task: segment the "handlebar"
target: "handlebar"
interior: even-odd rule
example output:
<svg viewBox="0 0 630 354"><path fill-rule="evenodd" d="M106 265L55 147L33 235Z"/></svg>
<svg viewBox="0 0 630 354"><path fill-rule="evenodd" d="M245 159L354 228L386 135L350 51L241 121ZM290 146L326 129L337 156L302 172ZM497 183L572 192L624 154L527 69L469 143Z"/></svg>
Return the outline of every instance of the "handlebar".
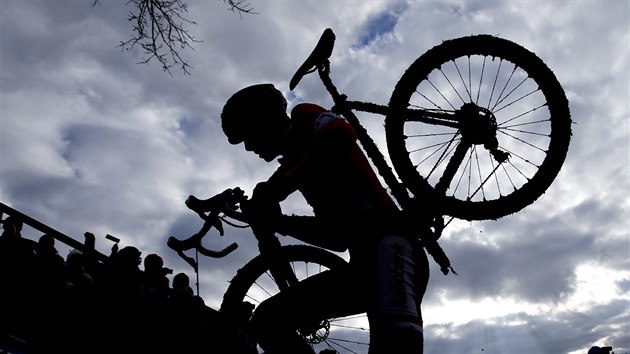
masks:
<svg viewBox="0 0 630 354"><path fill-rule="evenodd" d="M246 227L249 225L238 225L226 220L226 217L242 222L246 222L244 215L239 210L239 204L247 199L242 189L238 188L228 189L210 198L202 200L190 194L185 203L187 207L198 214L200 218L204 220L204 224L198 232L183 240L178 239L173 236L169 237L166 244L172 249L183 259L197 271L199 266L194 259L184 254L184 252L193 248L203 255L214 258L221 258L226 256L238 248L238 244L235 242L220 250L212 250L203 246L202 239L212 227L218 230L222 237L224 233L223 226L223 222L236 227Z"/></svg>
<svg viewBox="0 0 630 354"><path fill-rule="evenodd" d="M195 212L204 220L214 217L218 217L221 213L231 218L242 222L246 222L244 215L238 211L240 203L248 199L243 190L237 187L227 189L220 193L208 199L202 200L192 195L188 197L185 203L188 208Z"/></svg>

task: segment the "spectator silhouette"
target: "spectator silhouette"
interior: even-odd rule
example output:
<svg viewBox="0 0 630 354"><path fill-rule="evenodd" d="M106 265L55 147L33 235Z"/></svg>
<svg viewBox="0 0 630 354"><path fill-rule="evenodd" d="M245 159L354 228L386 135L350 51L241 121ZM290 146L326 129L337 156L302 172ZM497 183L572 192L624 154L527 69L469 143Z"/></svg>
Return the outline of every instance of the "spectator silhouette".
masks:
<svg viewBox="0 0 630 354"><path fill-rule="evenodd" d="M36 242L22 237L22 232L23 222L16 218L10 216L2 222L3 232L0 238L0 253L1 251L3 265L7 264L11 266L10 262L15 262L14 265L32 264L35 257L37 246Z"/></svg>
<svg viewBox="0 0 630 354"><path fill-rule="evenodd" d="M85 254L78 250L73 250L68 253L65 261L63 271L63 278L64 284L63 299L61 302L62 313L60 317L62 318L62 332L59 338L64 338L63 343L64 343L63 351L67 353L83 353L94 352L92 348L100 331L98 328L99 321L95 315L98 306L95 280L86 270L86 259Z"/></svg>
<svg viewBox="0 0 630 354"><path fill-rule="evenodd" d="M586 354L615 354L612 351L613 348L610 346L601 347L597 346L592 346L588 351L588 353Z"/></svg>
<svg viewBox="0 0 630 354"><path fill-rule="evenodd" d="M36 247L34 261L35 259L35 268L38 285L43 288L42 291L53 291L57 294L61 291L62 285L62 273L64 265L64 260L55 247L55 239L51 236L47 234L43 234L39 239Z"/></svg>
<svg viewBox="0 0 630 354"><path fill-rule="evenodd" d="M34 304L36 299L34 295L34 270L36 243L31 240L23 238L21 233L23 224L21 220L10 215L2 223L3 231L0 237L0 279L2 291L0 291L0 331L11 333L21 339L30 342L35 341L31 323L37 312Z"/></svg>
<svg viewBox="0 0 630 354"><path fill-rule="evenodd" d="M104 266L102 262L98 258L96 248L96 240L95 235L89 232L84 232L84 244L81 257L81 262L83 266L85 272L89 274L93 279L94 282L98 282L103 276L104 271Z"/></svg>
<svg viewBox="0 0 630 354"><path fill-rule="evenodd" d="M77 299L81 298L94 296L95 285L95 281L91 274L86 271L86 258L85 254L77 250L72 250L69 253L64 264L63 274L65 293L69 296Z"/></svg>
<svg viewBox="0 0 630 354"><path fill-rule="evenodd" d="M173 278L172 288L169 293L168 300L168 310L171 316L178 322L187 325L186 323L190 322L191 317L190 315L193 310L195 305L194 294L193 290L190 286L190 279L186 273L178 273Z"/></svg>
<svg viewBox="0 0 630 354"><path fill-rule="evenodd" d="M169 339L171 325L167 320L166 305L170 289L170 282L166 275L169 273L170 269L164 267L163 259L157 254L153 253L148 255L144 258L144 271L142 272L141 289L141 305L139 309L142 313L141 318L143 329L141 332L144 337L140 340L145 342L145 347L148 352L159 352L163 350Z"/></svg>
<svg viewBox="0 0 630 354"><path fill-rule="evenodd" d="M35 332L37 339L37 344L43 349L55 346L58 336L57 332L61 322L60 317L62 313L60 310L60 303L62 299L63 284L63 274L64 260L55 247L55 240L51 235L45 234L39 237L36 247L34 260L33 287L33 295L37 297L31 305L35 312L35 317L31 319L31 328Z"/></svg>
<svg viewBox="0 0 630 354"><path fill-rule="evenodd" d="M144 267L142 287L143 286L142 292L145 298L150 301L162 301L167 299L170 288L170 281L166 275L172 273L172 270L164 267L163 259L157 254L148 254L144 259Z"/></svg>
<svg viewBox="0 0 630 354"><path fill-rule="evenodd" d="M10 217L2 221L3 230L0 240L0 333L7 333L26 343L22 349L31 354L61 352L72 354L87 353L154 353L167 352L192 354L205 353L211 348L213 353L246 354L257 354L256 346L248 342L244 333L237 330L236 323L246 323L253 312L253 304L243 302L242 318L226 318L218 311L207 306L201 297L193 293L188 275L180 272L173 277L172 288L169 287L168 269L159 255L150 254L144 258L144 270L139 270L142 263L141 253L136 247L130 246L119 249L116 243L112 249L112 254L104 263L97 257L94 234L86 232L83 250L71 250L64 261L55 246L56 239L48 234L42 235L37 242L22 237L22 223L18 218Z"/></svg>
<svg viewBox="0 0 630 354"><path fill-rule="evenodd" d="M110 260L108 276L108 287L115 299L121 303L137 300L141 294L142 272L139 267L141 263L141 252L135 247L131 246L127 246L113 254Z"/></svg>
<svg viewBox="0 0 630 354"><path fill-rule="evenodd" d="M183 296L185 298L191 298L194 294L193 290L190 286L190 279L186 273L179 273L174 276L172 286L171 297L176 299L180 296Z"/></svg>
<svg viewBox="0 0 630 354"><path fill-rule="evenodd" d="M141 253L136 247L128 246L116 251L112 252L103 275L103 279L98 283L99 301L103 328L101 329L102 333L111 333L112 329L116 328L116 334L107 338L101 349L105 352L128 353L143 352L140 336L143 329L143 312L140 307L141 301L142 272L139 267L141 263Z"/></svg>
<svg viewBox="0 0 630 354"><path fill-rule="evenodd" d="M165 311L171 330L169 334L170 340L170 348L171 352L182 352L195 353L198 346L198 330L201 326L201 322L198 318L197 309L198 303L195 302L193 290L190 286L190 278L184 273L178 273L173 277L172 288L169 294L167 305Z"/></svg>

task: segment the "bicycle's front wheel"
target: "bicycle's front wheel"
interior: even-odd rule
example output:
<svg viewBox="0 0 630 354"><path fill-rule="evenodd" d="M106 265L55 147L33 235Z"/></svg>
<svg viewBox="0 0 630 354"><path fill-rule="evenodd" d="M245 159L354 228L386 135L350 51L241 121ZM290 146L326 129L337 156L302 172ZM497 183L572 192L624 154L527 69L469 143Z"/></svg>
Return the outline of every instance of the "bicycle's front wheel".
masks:
<svg viewBox="0 0 630 354"><path fill-rule="evenodd" d="M256 305L279 292L279 286L271 275L270 268L279 262L284 262L290 265L293 272L299 281L329 269L334 269L345 264L345 260L337 255L323 249L306 245L288 245L283 247L271 257L261 254L254 258L239 270L226 291L221 306L221 312L227 314L228 318L234 318L238 313L244 300ZM298 330L312 346L317 354L323 349L333 349L340 353L367 353L369 344L369 328L366 313L349 317L327 319L314 328L310 327L308 331Z"/></svg>
<svg viewBox="0 0 630 354"><path fill-rule="evenodd" d="M413 63L400 79L392 94L385 122L387 144L392 163L400 178L416 197L431 195L438 198L444 214L467 220L496 219L518 211L532 203L547 190L559 172L567 154L571 133L571 121L568 104L564 91L552 71L533 53L513 42L489 35L478 35L445 41L426 52Z"/></svg>

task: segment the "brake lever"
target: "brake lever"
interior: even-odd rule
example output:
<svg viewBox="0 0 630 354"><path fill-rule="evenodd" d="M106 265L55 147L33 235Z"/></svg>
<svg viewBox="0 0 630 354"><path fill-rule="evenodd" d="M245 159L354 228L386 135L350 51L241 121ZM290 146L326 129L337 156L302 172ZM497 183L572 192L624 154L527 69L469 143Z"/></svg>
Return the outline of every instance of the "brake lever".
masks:
<svg viewBox="0 0 630 354"><path fill-rule="evenodd" d="M248 198L245 194L243 190L237 187L230 190L230 195L225 198L223 205L221 209L224 215L244 223L248 223L246 219L242 212L239 211L240 207L240 204L248 200ZM239 227L248 227L246 226L240 226L232 223L227 220L223 219L222 220L232 226Z"/></svg>
<svg viewBox="0 0 630 354"><path fill-rule="evenodd" d="M207 256L216 258L225 256L235 250L238 246L235 242L221 250L216 251L205 248L202 244L202 239L209 231L213 227L219 232L220 236L224 235L223 219L221 214L229 211L238 209L238 204L245 196L243 190L238 188L224 190L223 192L205 200L201 200L190 194L185 202L186 206L193 211L197 213L204 223L199 231L186 239L180 240L171 235L167 241L167 245L178 253L178 255L196 269L197 265L196 262L182 252L194 248L194 249Z"/></svg>
<svg viewBox="0 0 630 354"><path fill-rule="evenodd" d="M226 214L234 214L238 209L238 204L247 198L242 189L237 187L235 188L229 188L214 196L204 200L199 199L193 195L189 195L185 202L186 206L191 210L197 213L202 220L206 220L213 214L219 215L222 212Z"/></svg>
<svg viewBox="0 0 630 354"><path fill-rule="evenodd" d="M210 226L208 229L210 229L213 225L218 232L219 232L220 236L224 236L224 230L222 221L219 215L214 213L210 213L207 217L206 222L205 220L204 227L207 222Z"/></svg>

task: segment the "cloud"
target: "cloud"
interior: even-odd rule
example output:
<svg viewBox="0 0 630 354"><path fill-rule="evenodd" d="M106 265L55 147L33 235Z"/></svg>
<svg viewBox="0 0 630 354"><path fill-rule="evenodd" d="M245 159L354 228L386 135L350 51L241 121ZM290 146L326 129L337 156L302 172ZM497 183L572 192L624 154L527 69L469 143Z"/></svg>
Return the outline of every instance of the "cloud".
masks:
<svg viewBox="0 0 630 354"><path fill-rule="evenodd" d="M357 44L352 47L356 48L368 47L373 46L373 42L380 39L380 37L393 33L399 17L407 9L408 5L402 1L393 5L391 5L383 11L372 16L364 25L365 26L359 39Z"/></svg>
<svg viewBox="0 0 630 354"><path fill-rule="evenodd" d="M604 306L598 306L581 313L568 312L546 316L533 316L523 313L517 313L502 317L471 321L461 325L445 324L437 324L425 326L425 352L460 353L528 353L586 352L594 343L601 343L605 339L607 343L627 343L627 336L621 328L615 328L605 324L612 318L627 317L627 313L623 316L623 309L629 305L627 301L616 301Z"/></svg>
<svg viewBox="0 0 630 354"><path fill-rule="evenodd" d="M126 53L115 47L131 34L126 5L107 2L92 8L89 1L5 1L0 17L0 200L81 241L85 230L97 234L97 248L107 254L112 243L102 237L108 232L143 250L143 254L160 253L169 267L192 274L192 269L165 246L167 236L185 237L197 231L202 221L185 207L184 200L190 194L206 198L229 187L241 186L248 192L277 168L224 141L218 116L227 97L250 83L273 82L290 98L290 104L309 100L329 107L332 103L316 75L307 76L293 93L288 91L288 80L313 48L322 31L330 26L337 35L330 73L339 90L353 99L386 104L400 76L423 52L447 39L485 32L512 40L536 53L553 70L569 97L574 132L565 164L549 190L532 205L514 215L494 221L470 223L455 221L447 227L441 243L460 276L443 277L433 262L430 290L425 299L426 352L463 353L510 353L583 352L595 342L613 345L616 351L628 350L628 278L629 187L628 132L629 13L625 2L522 2L452 1L446 2L326 1L252 2L258 14L241 16L225 10L220 2L190 1L191 31L201 42L183 53L192 66L190 77L176 71L169 77L156 63L137 65L143 54L138 48ZM200 290L207 303L217 307L228 282L240 266L257 254L256 243L248 229L228 228L223 239L212 232L205 241L208 248L221 248L235 240L241 247L226 259L201 259ZM365 116L365 123L380 148L386 148L382 117ZM282 206L286 212L309 213L309 208L300 197L293 197ZM449 305L459 309L456 314L449 313Z"/></svg>

